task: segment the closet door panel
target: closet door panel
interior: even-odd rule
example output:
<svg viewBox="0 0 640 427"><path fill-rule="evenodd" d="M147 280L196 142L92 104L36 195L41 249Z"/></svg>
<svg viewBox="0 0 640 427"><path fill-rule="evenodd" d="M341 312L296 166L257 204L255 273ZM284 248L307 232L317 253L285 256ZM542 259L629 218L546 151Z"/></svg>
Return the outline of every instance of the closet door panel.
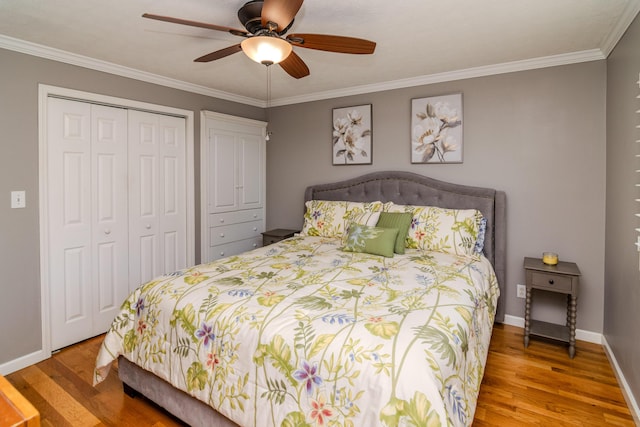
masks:
<svg viewBox="0 0 640 427"><path fill-rule="evenodd" d="M172 272L187 267L186 252L186 197L186 159L185 122L184 118L158 115L161 136L159 156L161 160L160 196L159 200L161 213L160 218L162 265L162 270L160 274Z"/></svg>
<svg viewBox="0 0 640 427"><path fill-rule="evenodd" d="M186 266L186 190L185 119L137 111L129 111L129 169L130 183L129 198L130 204L129 239L131 264L129 286L131 290L161 274L169 273Z"/></svg>
<svg viewBox="0 0 640 427"><path fill-rule="evenodd" d="M121 304L128 295L128 231L127 126L127 112L123 109L96 105L92 105L92 161L91 165L92 181L92 239L93 243L92 272L92 304L94 316L94 334L104 333L109 327L111 322L118 312Z"/></svg>
<svg viewBox="0 0 640 427"><path fill-rule="evenodd" d="M238 188L239 175L237 173L238 152L237 143L237 136L231 132L221 129L211 129L209 140L208 178L209 186L209 212L211 213L235 210L239 209Z"/></svg>
<svg viewBox="0 0 640 427"><path fill-rule="evenodd" d="M262 189L264 172L263 167L264 164L262 151L264 146L264 142L261 135L245 135L240 135L239 173L241 177L239 187L240 209L249 209L262 207L264 202L262 197L264 193Z"/></svg>
<svg viewBox="0 0 640 427"><path fill-rule="evenodd" d="M91 109L89 104L53 98L49 98L47 119L48 133L47 175L48 237L49 269L49 298L52 309L50 314L51 328L51 345L54 350L89 337L92 330L92 321L91 290L86 288L86 284L91 283L91 178L90 170L91 150Z"/></svg>
<svg viewBox="0 0 640 427"><path fill-rule="evenodd" d="M129 242L130 258L129 291L134 290L137 286L150 280L158 274L159 266L157 236L159 226L158 203L158 181L160 177L158 170L158 158L159 146L158 137L159 127L154 114L137 111L129 111L129 133L128 143L129 165Z"/></svg>

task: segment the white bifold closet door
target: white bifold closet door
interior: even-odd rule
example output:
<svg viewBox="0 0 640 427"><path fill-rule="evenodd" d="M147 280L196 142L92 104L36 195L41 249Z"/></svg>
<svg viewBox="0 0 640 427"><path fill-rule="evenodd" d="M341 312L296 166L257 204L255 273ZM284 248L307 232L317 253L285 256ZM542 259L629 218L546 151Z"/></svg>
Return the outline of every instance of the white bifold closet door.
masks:
<svg viewBox="0 0 640 427"><path fill-rule="evenodd" d="M159 274L186 267L185 138L185 119L181 118L49 97L47 115L47 204L48 254L51 327L51 349L57 349L105 332L131 290Z"/></svg>
<svg viewBox="0 0 640 427"><path fill-rule="evenodd" d="M51 321L51 341L54 350L106 331L128 292L128 225L127 190L127 110L53 98L49 98L48 119L48 212Z"/></svg>

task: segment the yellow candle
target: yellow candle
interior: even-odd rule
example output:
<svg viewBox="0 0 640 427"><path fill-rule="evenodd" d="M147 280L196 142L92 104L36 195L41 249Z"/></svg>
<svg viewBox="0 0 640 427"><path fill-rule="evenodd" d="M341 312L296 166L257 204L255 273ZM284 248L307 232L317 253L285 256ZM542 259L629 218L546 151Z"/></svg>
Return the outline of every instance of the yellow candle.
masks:
<svg viewBox="0 0 640 427"><path fill-rule="evenodd" d="M557 265L558 261L558 255L554 253L549 252L545 252L543 253L543 257L542 259L544 264L551 265Z"/></svg>

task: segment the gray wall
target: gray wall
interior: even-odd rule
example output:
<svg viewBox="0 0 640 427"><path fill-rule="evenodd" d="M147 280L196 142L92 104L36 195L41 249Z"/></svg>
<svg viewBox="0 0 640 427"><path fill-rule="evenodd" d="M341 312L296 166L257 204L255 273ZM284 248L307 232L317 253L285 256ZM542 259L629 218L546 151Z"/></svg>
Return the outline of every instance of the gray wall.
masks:
<svg viewBox="0 0 640 427"><path fill-rule="evenodd" d="M640 145L634 141L640 140L640 129L634 128L640 124L640 115L635 112L640 109L640 99L635 98L640 92L638 85L640 69L640 17L637 17L609 57L607 63L607 181L606 240L604 319L604 335L635 397L636 402L640 403L640 301L640 287L639 256L635 246L637 233L633 230L640 227L640 220L633 215L640 211L640 204L634 200L640 198L640 191L633 185L640 182L640 175L634 171L640 168L640 160L634 157L640 153Z"/></svg>
<svg viewBox="0 0 640 427"><path fill-rule="evenodd" d="M199 111L204 109L261 120L265 118L263 109L133 80L0 49L0 128L2 132L0 164L0 269L2 276L0 283L0 358L0 365L41 349L41 327L39 255L38 156L38 87L39 83L174 107L194 111L195 125L194 132L195 136L196 218L196 260L199 260L199 152ZM10 209L10 194L11 190L26 190L27 207L23 209Z"/></svg>
<svg viewBox="0 0 640 427"><path fill-rule="evenodd" d="M381 170L406 170L457 183L491 187L507 192L508 241L506 314L524 317L524 299L516 299L515 284L524 283L523 256L540 256L543 251L557 251L561 259L577 262L582 273L577 322L578 329L601 333L603 328L605 193L605 139L606 65L605 60L587 63L471 79L273 108L269 112L273 134L267 146L267 227L295 228L302 226L303 192L307 185L333 181ZM410 99L462 91L464 108L464 163L452 165L410 165ZM371 103L373 107L373 165L331 166L332 108ZM533 311L534 317L545 316L550 320L562 322L566 319L566 300L562 298L538 298Z"/></svg>

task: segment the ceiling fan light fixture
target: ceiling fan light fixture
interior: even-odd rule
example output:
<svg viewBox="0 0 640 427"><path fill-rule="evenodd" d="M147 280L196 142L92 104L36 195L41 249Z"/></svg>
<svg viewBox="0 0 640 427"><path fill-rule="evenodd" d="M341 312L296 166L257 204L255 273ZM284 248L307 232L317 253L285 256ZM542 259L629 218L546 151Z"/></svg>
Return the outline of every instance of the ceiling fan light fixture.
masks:
<svg viewBox="0 0 640 427"><path fill-rule="evenodd" d="M292 51L292 47L290 43L276 36L271 36L261 35L248 38L241 42L241 47L244 53L251 59L256 62L266 65L270 65L279 63L287 58Z"/></svg>

